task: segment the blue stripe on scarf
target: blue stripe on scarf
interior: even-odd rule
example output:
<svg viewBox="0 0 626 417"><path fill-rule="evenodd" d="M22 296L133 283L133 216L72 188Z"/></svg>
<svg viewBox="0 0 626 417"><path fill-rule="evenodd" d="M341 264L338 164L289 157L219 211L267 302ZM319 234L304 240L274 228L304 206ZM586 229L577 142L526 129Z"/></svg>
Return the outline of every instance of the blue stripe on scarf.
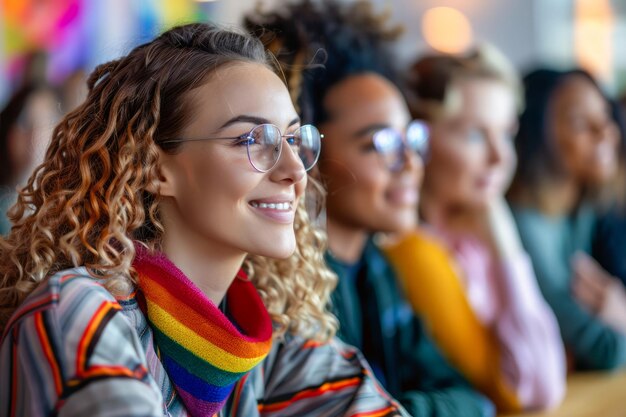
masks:
<svg viewBox="0 0 626 417"><path fill-rule="evenodd" d="M170 378L177 383L175 384L195 397L205 401L216 402L220 402L227 398L233 388L234 383L223 387L212 385L190 373L169 357L165 355L162 359L166 370Z"/></svg>

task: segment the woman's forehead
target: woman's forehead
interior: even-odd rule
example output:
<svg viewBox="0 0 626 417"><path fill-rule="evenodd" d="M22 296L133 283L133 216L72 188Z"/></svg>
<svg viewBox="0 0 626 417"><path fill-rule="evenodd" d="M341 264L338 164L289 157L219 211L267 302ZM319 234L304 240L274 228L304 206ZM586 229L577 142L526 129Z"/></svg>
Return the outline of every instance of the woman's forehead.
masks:
<svg viewBox="0 0 626 417"><path fill-rule="evenodd" d="M218 68L205 84L193 91L194 111L197 117L216 125L221 125L234 117L241 115L253 115L257 117L266 119L280 127L292 121L297 115L287 89L282 81L269 68L262 64L242 62Z"/></svg>
<svg viewBox="0 0 626 417"><path fill-rule="evenodd" d="M357 124L370 122L372 118L392 123L396 119L401 119L405 124L408 118L408 108L400 92L392 83L377 74L364 74L349 77L330 89L324 100L325 107L331 121L338 121Z"/></svg>

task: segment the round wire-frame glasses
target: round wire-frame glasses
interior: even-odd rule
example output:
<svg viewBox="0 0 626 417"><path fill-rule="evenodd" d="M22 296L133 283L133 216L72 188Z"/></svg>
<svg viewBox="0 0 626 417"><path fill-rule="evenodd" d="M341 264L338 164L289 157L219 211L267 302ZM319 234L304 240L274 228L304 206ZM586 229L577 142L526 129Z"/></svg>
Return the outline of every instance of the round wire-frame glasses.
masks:
<svg viewBox="0 0 626 417"><path fill-rule="evenodd" d="M287 142L292 150L298 155L306 171L310 170L316 163L320 155L322 135L315 126L309 124L301 126L293 133L283 135L279 128L272 124L261 124L254 127L247 133L239 136L229 137L209 137L193 139L173 139L160 142L164 144L171 143L194 142L210 140L239 140L237 144L245 145L249 161L255 170L262 172L268 172L277 164L282 152L283 142Z"/></svg>
<svg viewBox="0 0 626 417"><path fill-rule="evenodd" d="M404 133L396 129L390 127L382 129L374 133L372 137L375 149L381 156L387 167L392 171L398 171L402 169L406 161L405 149L417 153L421 158L425 158L428 152L430 132L428 125L422 120L413 120L408 125Z"/></svg>

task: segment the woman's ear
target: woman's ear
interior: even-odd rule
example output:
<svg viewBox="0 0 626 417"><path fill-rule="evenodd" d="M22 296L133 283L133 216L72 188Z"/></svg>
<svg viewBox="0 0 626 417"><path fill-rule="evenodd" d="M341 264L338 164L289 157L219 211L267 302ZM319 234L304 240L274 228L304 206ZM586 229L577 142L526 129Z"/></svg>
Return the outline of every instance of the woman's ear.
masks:
<svg viewBox="0 0 626 417"><path fill-rule="evenodd" d="M165 153L159 149L159 162L155 170L155 175L147 186L146 189L149 193L163 197L174 197L175 184L172 166L172 157L174 156Z"/></svg>

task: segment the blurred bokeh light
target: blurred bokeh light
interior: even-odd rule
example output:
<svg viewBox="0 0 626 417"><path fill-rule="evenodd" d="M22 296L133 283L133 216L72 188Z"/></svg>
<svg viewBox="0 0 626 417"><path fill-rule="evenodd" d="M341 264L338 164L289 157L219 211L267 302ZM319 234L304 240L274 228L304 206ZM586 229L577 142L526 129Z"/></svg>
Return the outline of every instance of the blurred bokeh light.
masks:
<svg viewBox="0 0 626 417"><path fill-rule="evenodd" d="M422 30L425 41L434 49L446 53L462 53L472 44L473 38L473 33L470 22L465 15L456 9L449 7L436 7L428 10L424 13L422 20Z"/></svg>

